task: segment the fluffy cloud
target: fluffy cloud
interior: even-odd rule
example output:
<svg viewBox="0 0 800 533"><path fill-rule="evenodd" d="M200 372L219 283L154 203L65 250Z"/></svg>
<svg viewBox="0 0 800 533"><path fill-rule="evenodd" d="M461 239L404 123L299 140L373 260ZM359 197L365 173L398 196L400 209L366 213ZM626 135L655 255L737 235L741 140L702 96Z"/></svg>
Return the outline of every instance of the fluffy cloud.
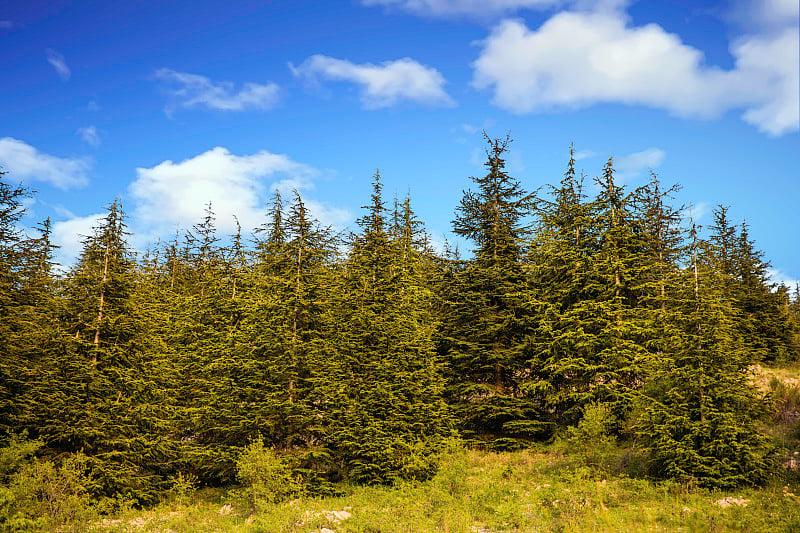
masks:
<svg viewBox="0 0 800 533"><path fill-rule="evenodd" d="M731 73L733 80L738 86L750 91L754 98L743 115L743 119L769 135L776 136L792 131L798 131L800 119L800 53L800 33L795 27L773 36L760 36L744 39L734 47L733 52L736 59L736 70Z"/></svg>
<svg viewBox="0 0 800 533"><path fill-rule="evenodd" d="M576 152L575 151L574 157L576 161L580 161L582 160L589 159L596 156L597 155L594 151L590 150L581 150Z"/></svg>
<svg viewBox="0 0 800 533"><path fill-rule="evenodd" d="M221 232L230 233L236 230L234 215L238 218L245 232L265 222L265 205L270 192L277 187L287 194L291 188L311 190L317 171L284 155L261 151L254 154L241 156L230 153L226 148L216 147L194 157L178 162L167 160L151 168L138 168L136 178L129 188L135 203L133 215L134 224L154 235L161 235L176 228L189 228L203 218L205 205L210 202L215 213L217 227ZM337 225L349 222L350 214L346 211L303 198L308 208L323 223Z"/></svg>
<svg viewBox="0 0 800 533"><path fill-rule="evenodd" d="M278 103L280 95L280 88L275 83L268 83L264 85L253 83L245 83L241 89L237 91L231 82L214 82L207 77L195 74L178 72L167 68L158 69L155 74L158 79L177 86L169 91L175 100L166 107L168 113L177 108L189 108L202 107L224 111L242 111L248 109L271 109Z"/></svg>
<svg viewBox="0 0 800 533"><path fill-rule="evenodd" d="M800 284L800 280L781 270L776 268L770 268L767 273L771 281L777 285L784 284L790 289L790 294L794 294L794 289Z"/></svg>
<svg viewBox="0 0 800 533"><path fill-rule="evenodd" d="M52 242L60 247L56 252L56 261L65 266L74 263L81 251L84 238L92 234L92 228L98 225L104 214L99 213L82 216L71 216L67 220L54 222L52 232Z"/></svg>
<svg viewBox="0 0 800 533"><path fill-rule="evenodd" d="M607 10L617 9L627 4L629 0L363 0L363 4L369 6L382 6L401 9L422 16L444 17L461 16L482 17L502 15L525 9L542 10L568 6L578 9Z"/></svg>
<svg viewBox="0 0 800 533"><path fill-rule="evenodd" d="M712 212L713 208L712 204L708 202L700 202L696 203L691 203L682 210L681 215L686 219L687 223L690 219L696 224Z"/></svg>
<svg viewBox="0 0 800 533"><path fill-rule="evenodd" d="M451 106L455 103L444 90L445 79L436 69L423 65L409 58L404 58L392 61L386 61L378 65L369 63L359 64L322 55L314 55L298 66L289 65L294 75L315 83L320 79L353 82L361 87L361 100L364 107L370 109L390 107L402 101L406 101L439 106Z"/></svg>
<svg viewBox="0 0 800 533"><path fill-rule="evenodd" d="M88 173L91 167L90 160L83 158L63 158L40 152L34 147L22 141L10 137L0 138L0 165L16 179L46 182L60 189L66 189L84 186L88 183Z"/></svg>
<svg viewBox="0 0 800 533"><path fill-rule="evenodd" d="M731 49L737 64L731 71L705 65L703 53L655 24L631 27L626 16L618 11L593 11L589 12L563 12L553 16L536 30L531 30L520 20L507 20L497 25L483 43L480 55L474 63L473 85L479 89L493 89L493 104L507 110L518 113L580 108L603 102L643 105L666 110L678 116L709 118L718 116L732 109L744 109L744 119L770 135L778 135L798 129L800 121L798 106L798 31L796 27L784 29L779 33L746 37L735 42Z"/></svg>
<svg viewBox="0 0 800 533"><path fill-rule="evenodd" d="M659 166L664 160L666 155L663 150L656 148L651 148L614 159L614 167L617 172L617 177L622 181L633 179L641 175L642 172L648 169L653 169Z"/></svg>
<svg viewBox="0 0 800 533"><path fill-rule="evenodd" d="M96 148L100 146L101 140L98 132L95 126L88 126L88 127L77 128L76 134L85 142L91 146Z"/></svg>
<svg viewBox="0 0 800 533"><path fill-rule="evenodd" d="M68 81L71 75L71 71L67 64L63 55L55 50L50 49L46 49L45 52L47 60L56 71L63 81Z"/></svg>

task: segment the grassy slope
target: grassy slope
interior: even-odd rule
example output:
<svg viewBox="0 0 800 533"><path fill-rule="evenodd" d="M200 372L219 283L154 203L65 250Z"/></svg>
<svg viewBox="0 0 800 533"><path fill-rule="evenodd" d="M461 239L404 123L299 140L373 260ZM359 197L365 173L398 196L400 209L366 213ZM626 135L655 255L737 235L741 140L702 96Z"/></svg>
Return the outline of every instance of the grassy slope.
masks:
<svg viewBox="0 0 800 533"><path fill-rule="evenodd" d="M108 532L298 532L318 532L325 528L338 532L412 532L483 533L507 531L624 532L666 531L717 532L733 531L800 532L800 476L795 475L791 481L776 479L771 486L726 492L697 489L670 482L659 483L613 474L587 465L585 455L561 453L564 445L507 453L462 450L447 456L437 477L424 483L407 483L392 487L347 487L342 497L302 498L279 504L264 504L256 511L221 490L203 490L183 499L176 498L148 511L134 511L89 525L89 531ZM800 365L778 368L759 368L754 371L754 383L764 392L771 391L777 401L784 397L785 408L795 409ZM800 449L800 436L796 422L777 419L765 429L792 454ZM745 506L722 507L714 502L729 497L748 499ZM796 392L778 393L773 377ZM332 511L349 513L349 518L338 520Z"/></svg>
<svg viewBox="0 0 800 533"><path fill-rule="evenodd" d="M578 462L574 456L564 456L551 449L537 452L523 451L502 454L470 451L450 456L439 474L431 481L393 487L352 487L341 497L299 499L281 504L266 505L256 513L233 501L230 505L221 491L206 491L195 494L188 502L163 504L157 508L94 524L91 530L112 532L133 531L191 532L200 531L251 532L302 532L319 531L324 527L340 532L414 532L433 531L475 533L502 531L632 531L800 531L800 484L777 485L760 489L746 489L730 493L695 490L673 483L656 483L601 473ZM748 505L723 508L713 502L727 496L749 499ZM347 511L352 516L337 523L333 515L324 511Z"/></svg>

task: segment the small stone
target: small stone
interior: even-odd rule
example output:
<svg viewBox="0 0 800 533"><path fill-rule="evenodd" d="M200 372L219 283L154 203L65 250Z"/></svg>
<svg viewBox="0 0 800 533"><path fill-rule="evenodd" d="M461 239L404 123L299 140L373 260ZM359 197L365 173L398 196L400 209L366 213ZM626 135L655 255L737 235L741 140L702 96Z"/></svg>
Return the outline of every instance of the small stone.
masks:
<svg viewBox="0 0 800 533"><path fill-rule="evenodd" d="M229 515L233 510L233 506L229 503L228 503L224 505L219 509L219 513L222 517L223 516Z"/></svg>
<svg viewBox="0 0 800 533"><path fill-rule="evenodd" d="M737 505L742 507L746 507L750 500L739 497L740 498L730 497L726 497L721 499L714 502L714 504L720 507L725 508L729 507L733 505Z"/></svg>

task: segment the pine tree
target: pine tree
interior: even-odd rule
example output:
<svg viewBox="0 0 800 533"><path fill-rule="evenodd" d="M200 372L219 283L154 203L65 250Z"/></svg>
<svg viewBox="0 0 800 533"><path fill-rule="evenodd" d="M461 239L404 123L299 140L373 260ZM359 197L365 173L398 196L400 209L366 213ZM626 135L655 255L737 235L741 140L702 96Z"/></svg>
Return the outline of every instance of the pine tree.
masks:
<svg viewBox="0 0 800 533"><path fill-rule="evenodd" d="M450 367L448 396L455 411L455 415L468 435L488 435L494 446L500 448L514 445L514 438L530 436L539 432L536 404L528 397L524 385L528 371L527 337L531 329L531 316L526 310L529 285L523 266L523 240L528 233L526 218L529 213L531 196L505 170L505 154L509 149L510 139L491 139L487 136L488 147L487 175L472 179L477 189L465 191L453 222L454 232L474 243L474 256L455 276L444 331Z"/></svg>
<svg viewBox="0 0 800 533"><path fill-rule="evenodd" d="M545 303L533 345L536 355L537 389L545 394L545 405L552 420L559 425L576 423L584 405L599 401L611 403L618 416L626 412L648 356L645 346L654 333L649 312L644 306L647 281L655 275L655 265L647 245L647 234L638 219L634 202L636 196L615 183L612 159L606 164L602 177L597 180L601 192L593 202L582 203L580 183L575 178L573 157L560 187L552 191L553 201L539 204L540 221L533 259L538 295Z"/></svg>
<svg viewBox="0 0 800 533"><path fill-rule="evenodd" d="M733 288L736 306L740 314L738 327L750 356L753 360L770 362L792 360L800 355L793 347L791 337L792 329L785 307L788 296L777 290L776 286L769 278L770 264L763 259L763 253L755 247L755 243L750 237L748 225L744 222L740 225L740 230L734 251L734 279Z"/></svg>
<svg viewBox="0 0 800 533"><path fill-rule="evenodd" d="M337 467L338 475L361 483L385 483L401 478L415 478L429 476L435 468L433 458L448 430L448 421L442 396L441 368L433 344L433 320L429 313L430 292L416 281L417 252L410 246L398 246L410 252L404 261L397 258L388 234L380 176L376 172L370 206L366 206L367 213L358 220L363 233L352 236L349 257L334 292L332 338L316 368L314 382L315 404L323 407L325 415L320 421L319 434ZM405 273L393 269L392 264L406 265ZM414 231L409 226L402 234L409 235Z"/></svg>
<svg viewBox="0 0 800 533"><path fill-rule="evenodd" d="M731 299L725 294L724 261L713 266L701 264L698 260L699 244L693 227L690 251L692 255L684 290L676 302L682 312L677 315L681 332L674 353L662 360L659 370L643 391L642 414L638 424L638 437L651 455L654 472L661 476L695 481L702 486L727 488L764 481L770 469L765 436L756 430L756 421L763 412L763 406L757 398L746 373L748 360L737 334Z"/></svg>
<svg viewBox="0 0 800 533"><path fill-rule="evenodd" d="M124 492L144 502L155 501L164 486L162 467L168 461L169 453L164 439L164 397L156 384L160 370L150 357L147 334L141 314L134 259L127 246L124 216L121 204L117 200L109 206L105 216L84 241L83 249L77 263L67 276L65 290L66 304L65 324L73 340L71 349L60 354L57 371L61 377L46 399L49 411L43 414L40 435L50 447L65 451L83 451L93 459L100 489L107 494Z"/></svg>

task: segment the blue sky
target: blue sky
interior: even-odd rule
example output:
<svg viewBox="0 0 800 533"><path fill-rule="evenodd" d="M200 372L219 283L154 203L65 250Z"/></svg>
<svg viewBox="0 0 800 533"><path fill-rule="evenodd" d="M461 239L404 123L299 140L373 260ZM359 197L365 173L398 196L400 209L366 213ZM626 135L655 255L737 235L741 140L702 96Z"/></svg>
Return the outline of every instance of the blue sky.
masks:
<svg viewBox="0 0 800 533"><path fill-rule="evenodd" d="M119 2L11 1L0 5L0 165L15 179L39 191L30 208L29 224L52 216L63 262L72 258L104 206L120 196L138 249L200 220L205 202L212 201L220 231L232 231L234 213L247 229L260 223L270 190L298 188L319 219L338 228L351 227L368 197L370 178L379 167L389 195L410 192L417 212L439 241L449 233L453 211L470 176L482 173L483 147L480 131L514 137L509 169L530 190L561 179L571 141L580 155L579 166L592 178L613 154L621 178L632 187L643 182L650 167L665 181L683 185L680 201L694 204L699 223L709 223L712 206L725 203L737 221L746 218L753 235L783 280L800 280L800 251L796 236L800 223L798 83L798 2L794 0L733 1L509 0L419 0Z"/></svg>

